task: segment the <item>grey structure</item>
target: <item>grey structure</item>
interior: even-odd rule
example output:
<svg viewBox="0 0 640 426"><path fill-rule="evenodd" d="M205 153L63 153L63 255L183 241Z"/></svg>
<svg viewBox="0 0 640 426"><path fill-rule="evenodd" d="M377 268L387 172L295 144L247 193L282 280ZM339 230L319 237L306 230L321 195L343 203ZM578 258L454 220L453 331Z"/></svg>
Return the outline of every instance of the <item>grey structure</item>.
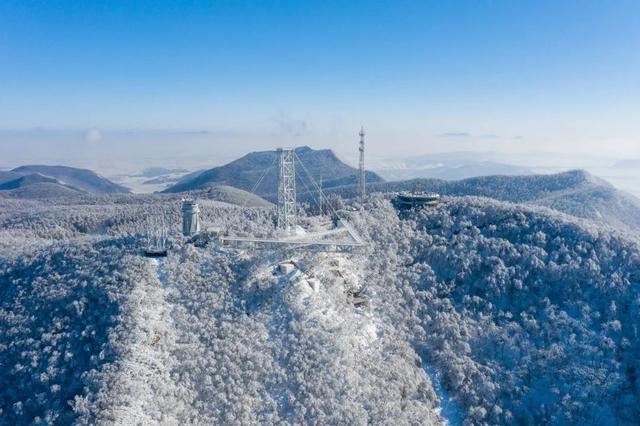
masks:
<svg viewBox="0 0 640 426"><path fill-rule="evenodd" d="M297 156L297 161L310 180L313 188L319 191L318 198L326 200L321 188L315 181L303 163L292 148L279 148L277 154L279 179L278 185L277 224L278 232L274 235L264 238L259 238L252 236L229 235L220 229L214 237L223 246L230 246L261 249L273 249L286 246L292 249L303 249L307 251L323 251L356 252L367 245L354 228L333 209L330 204L325 204L338 219L337 224L332 220L328 220L326 229L320 231L306 232L297 226L296 197L296 177L294 160ZM299 228L301 232L297 232Z"/></svg>
<svg viewBox="0 0 640 426"><path fill-rule="evenodd" d="M200 217L199 215L200 211L199 206L195 200L189 199L182 199L182 208L183 222L182 231L184 236L194 236L200 232Z"/></svg>
<svg viewBox="0 0 640 426"><path fill-rule="evenodd" d="M296 198L295 177L294 150L291 148L278 148L279 174L278 193L277 216L277 224L278 228L288 235L295 233L296 227Z"/></svg>
<svg viewBox="0 0 640 426"><path fill-rule="evenodd" d="M397 209L402 210L407 210L425 207L437 207L440 201L440 194L429 192L399 192L396 196L393 202Z"/></svg>
<svg viewBox="0 0 640 426"><path fill-rule="evenodd" d="M360 201L363 202L365 201L366 191L366 175L364 161L365 142L364 141L365 132L362 126L359 134L360 138L359 155L359 193Z"/></svg>

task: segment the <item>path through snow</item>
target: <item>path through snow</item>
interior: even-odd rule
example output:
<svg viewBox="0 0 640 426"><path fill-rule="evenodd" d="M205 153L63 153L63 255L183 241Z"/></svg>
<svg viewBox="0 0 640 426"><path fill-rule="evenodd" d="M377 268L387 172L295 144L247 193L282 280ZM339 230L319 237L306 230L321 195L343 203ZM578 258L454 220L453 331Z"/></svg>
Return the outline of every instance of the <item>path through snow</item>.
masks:
<svg viewBox="0 0 640 426"><path fill-rule="evenodd" d="M185 408L178 399L178 385L172 380L171 373L176 361L173 355L177 335L171 315L171 308L166 299L167 283L162 272L162 260L147 259L150 279L138 281L124 309L129 310L128 320L131 330L124 341L120 343L123 356L114 369L117 373L113 377L107 387L108 393L102 396L103 403L109 407L100 414L100 420L117 424L180 424L181 411Z"/></svg>
<svg viewBox="0 0 640 426"><path fill-rule="evenodd" d="M101 399L98 422L121 424L241 424L308 423L315 419L326 424L346 422L352 424L383 423L391 418L400 423L442 424L444 416L452 425L458 425L445 407L438 416L436 397L427 377L419 372L414 352L408 343L400 340L392 325L383 323L368 309L356 309L345 293L347 282L358 279L357 266L338 255L310 254L299 262L307 266L287 274L278 273L276 265L257 258L250 275L240 279L229 266L240 264L236 259L195 250L156 260L131 260L147 270L124 306L126 320L124 338L116 342L122 354L114 366ZM439 383L432 375L433 386Z"/></svg>

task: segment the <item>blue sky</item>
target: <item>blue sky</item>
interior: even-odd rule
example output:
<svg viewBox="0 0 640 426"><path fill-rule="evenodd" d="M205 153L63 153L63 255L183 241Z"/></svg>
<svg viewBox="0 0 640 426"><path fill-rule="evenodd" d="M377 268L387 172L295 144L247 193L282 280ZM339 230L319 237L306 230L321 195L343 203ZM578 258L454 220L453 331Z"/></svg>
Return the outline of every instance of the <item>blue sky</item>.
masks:
<svg viewBox="0 0 640 426"><path fill-rule="evenodd" d="M548 151L582 151L624 157L640 156L640 1L237 1L180 2L150 1L41 1L3 0L0 4L0 141L7 155L21 159L43 149L58 150L62 139L90 144L137 144L143 150L153 141L183 143L214 157L217 151L228 155L285 143L340 149L355 140L360 123L368 128L370 148L375 155L425 153L451 150Z"/></svg>

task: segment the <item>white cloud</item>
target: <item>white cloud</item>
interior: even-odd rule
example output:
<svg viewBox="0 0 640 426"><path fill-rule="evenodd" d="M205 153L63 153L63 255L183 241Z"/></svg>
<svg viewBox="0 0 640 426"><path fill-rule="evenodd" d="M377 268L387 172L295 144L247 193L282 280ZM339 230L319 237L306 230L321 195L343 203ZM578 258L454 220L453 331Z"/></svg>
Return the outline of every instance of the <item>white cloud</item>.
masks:
<svg viewBox="0 0 640 426"><path fill-rule="evenodd" d="M92 129L87 132L86 137L86 141L92 143L96 143L102 139L102 134L100 130L96 129Z"/></svg>

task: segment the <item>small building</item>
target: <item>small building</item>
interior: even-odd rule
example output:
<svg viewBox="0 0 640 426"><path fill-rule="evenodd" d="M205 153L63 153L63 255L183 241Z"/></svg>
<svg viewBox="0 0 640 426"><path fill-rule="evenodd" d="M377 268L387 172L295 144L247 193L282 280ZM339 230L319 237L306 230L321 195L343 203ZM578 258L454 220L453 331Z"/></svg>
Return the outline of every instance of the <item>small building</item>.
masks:
<svg viewBox="0 0 640 426"><path fill-rule="evenodd" d="M296 264L292 261L284 261L286 262L282 262L278 265L278 269L281 274L286 275L287 275L291 273L296 269Z"/></svg>
<svg viewBox="0 0 640 426"><path fill-rule="evenodd" d="M440 201L440 195L432 192L399 192L393 201L395 207L400 210L407 210L428 207L436 207Z"/></svg>
<svg viewBox="0 0 640 426"><path fill-rule="evenodd" d="M183 235L188 237L196 235L200 232L200 211L199 206L195 200L191 199L182 199L182 212L183 218L182 229Z"/></svg>

